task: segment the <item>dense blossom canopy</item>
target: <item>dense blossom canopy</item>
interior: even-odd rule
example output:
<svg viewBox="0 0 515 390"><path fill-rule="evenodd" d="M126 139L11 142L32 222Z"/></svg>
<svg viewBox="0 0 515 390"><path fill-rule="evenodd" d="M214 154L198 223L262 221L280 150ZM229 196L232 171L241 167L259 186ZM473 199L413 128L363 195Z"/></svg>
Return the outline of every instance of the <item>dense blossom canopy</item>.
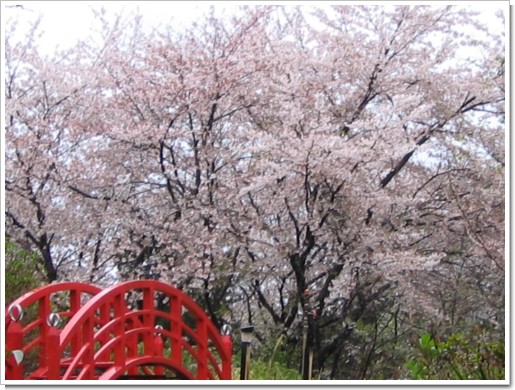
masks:
<svg viewBox="0 0 515 390"><path fill-rule="evenodd" d="M7 30L5 50L5 210L6 234L25 247L37 251L49 280L85 280L108 285L115 279L159 278L194 294L217 323L258 323L258 336L276 329L297 338L301 314L314 309L319 320L309 322L318 342L317 367L338 375L327 359L340 353L354 323L393 297L407 317L415 315L456 328L462 320L480 318L502 327L504 320L504 136L505 124L504 37L492 34L480 24L478 15L461 7L419 6L335 6L327 8L248 6L233 14L218 18L215 11L186 31L174 31L172 27L148 33L142 29L140 17L120 16L113 23L101 11L97 14L104 35L101 47L87 40L50 58L37 51L36 26L20 44Z"/></svg>

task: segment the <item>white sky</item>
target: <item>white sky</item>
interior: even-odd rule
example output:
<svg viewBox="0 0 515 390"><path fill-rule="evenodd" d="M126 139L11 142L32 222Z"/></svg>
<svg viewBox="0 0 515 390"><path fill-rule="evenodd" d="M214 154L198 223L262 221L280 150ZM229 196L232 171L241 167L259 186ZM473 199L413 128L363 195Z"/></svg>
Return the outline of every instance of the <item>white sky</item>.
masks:
<svg viewBox="0 0 515 390"><path fill-rule="evenodd" d="M175 24L180 28L192 22L206 10L208 3L173 1L88 1L5 1L3 5L2 13L5 20L11 16L19 15L21 21L34 21L41 13L42 17L40 28L44 33L41 43L41 49L46 52L52 52L56 47L65 48L73 46L79 37L84 38L90 36L95 22L91 8L99 9L103 6L111 15L122 11L126 14L139 9L143 16L143 22L146 27L153 27L158 25L171 23ZM23 9L13 6L18 4L23 5Z"/></svg>
<svg viewBox="0 0 515 390"><path fill-rule="evenodd" d="M63 49L73 46L78 38L86 38L92 34L95 23L94 16L89 7L100 9L103 5L108 12L114 14L122 10L127 14L138 9L143 16L143 25L149 28L156 27L161 24L172 24L179 29L191 23L198 18L212 5L221 8L233 7L245 3L234 1L129 1L2 1L2 18L4 23L9 17L18 15L21 21L29 21L37 19L38 15L42 14L41 29L44 33L40 46L43 52L50 53L58 47ZM468 2L454 2L460 5L471 5L476 9L480 9L484 16L482 20L494 28L501 28L499 21L495 17L495 10L501 8L507 13L509 2L505 1L470 1ZM245 2L249 4L305 4L318 5L323 3L342 4L352 4L357 2L276 2L260 2ZM369 4L393 4L390 2L365 2ZM440 5L448 3L439 1L432 3ZM14 6L19 4L23 5L23 8ZM414 4L428 4L424 2ZM411 3L403 1L402 4Z"/></svg>

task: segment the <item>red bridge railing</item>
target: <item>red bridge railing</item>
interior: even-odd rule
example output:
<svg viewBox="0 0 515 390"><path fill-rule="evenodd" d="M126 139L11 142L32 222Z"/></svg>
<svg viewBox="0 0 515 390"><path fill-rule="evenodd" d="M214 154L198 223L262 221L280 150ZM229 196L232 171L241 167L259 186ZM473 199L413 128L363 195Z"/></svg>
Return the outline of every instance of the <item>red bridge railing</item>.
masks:
<svg viewBox="0 0 515 390"><path fill-rule="evenodd" d="M6 313L6 379L60 379L64 380L99 379L231 379L232 341L228 335L221 335L202 309L188 296L181 291L167 284L151 280L126 282L103 290L93 286L77 283L62 283L43 287L23 296L11 304ZM22 313L31 318L24 323ZM134 304L128 304L132 296Z"/></svg>

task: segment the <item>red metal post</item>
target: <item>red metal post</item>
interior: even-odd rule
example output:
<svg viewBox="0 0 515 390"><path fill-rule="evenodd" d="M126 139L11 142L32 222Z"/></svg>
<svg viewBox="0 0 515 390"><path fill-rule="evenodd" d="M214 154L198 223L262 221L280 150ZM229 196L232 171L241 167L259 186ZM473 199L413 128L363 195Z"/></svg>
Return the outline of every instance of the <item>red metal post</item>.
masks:
<svg viewBox="0 0 515 390"><path fill-rule="evenodd" d="M43 295L38 301L38 316L40 323L38 333L38 335L41 341L40 346L38 353L39 365L40 367L44 367L46 364L46 343L48 332L48 325L46 321L50 313L49 306L50 306L49 301L50 303L49 295Z"/></svg>
<svg viewBox="0 0 515 390"><path fill-rule="evenodd" d="M94 318L91 314L91 316L87 318L82 329L82 340L83 346L88 346L83 356L82 361L84 368L82 373L83 375L83 379L94 379L94 369L93 369L95 361L94 360ZM86 372L83 371L86 370Z"/></svg>
<svg viewBox="0 0 515 390"><path fill-rule="evenodd" d="M6 370L6 379L11 380L24 379L24 365L23 361L17 363L15 358L15 354L20 352L15 351L23 351L23 329L22 324L18 321L11 321L8 328L6 332L6 354L10 354L6 358L10 360L11 366L10 370Z"/></svg>
<svg viewBox="0 0 515 390"><path fill-rule="evenodd" d="M154 321L152 311L154 304L154 293L152 289L147 288L143 292L143 309L145 313L142 317L142 323L143 327L150 329L154 328ZM151 331L143 333L143 349L145 355L154 355L154 338L155 334ZM146 313L148 311L151 313Z"/></svg>
<svg viewBox="0 0 515 390"><path fill-rule="evenodd" d="M157 328L156 330L156 334L154 336L154 352L154 356L157 356L162 357L164 354L164 345L162 337ZM164 367L161 365L159 365L154 367L154 374L157 375L164 375L165 371Z"/></svg>
<svg viewBox="0 0 515 390"><path fill-rule="evenodd" d="M97 321L98 319L100 325L103 326L107 324L110 320L110 308L109 304L103 304L98 311L98 316ZM95 340L100 343L100 348L104 345L109 342L110 338L109 332L104 332L101 336L96 338ZM99 355L97 360L104 363L109 361L110 359L109 351L107 351ZM73 344L73 338L72 340L72 346Z"/></svg>
<svg viewBox="0 0 515 390"><path fill-rule="evenodd" d="M197 366L198 364L197 377L198 379L203 380L208 379L208 365L208 336L206 319L204 318L196 317L197 325L197 331L196 331L198 339L197 342L197 351L198 357Z"/></svg>
<svg viewBox="0 0 515 390"><path fill-rule="evenodd" d="M76 290L70 290L70 308L71 316L72 316L80 309L81 305L80 299L81 297L80 291ZM75 337L71 345L71 351L72 355L76 355L79 351L80 347L80 341L78 337Z"/></svg>
<svg viewBox="0 0 515 390"><path fill-rule="evenodd" d="M179 297L175 296L176 297L171 297L171 339L171 359L174 364L178 365L182 365L182 303Z"/></svg>
<svg viewBox="0 0 515 390"><path fill-rule="evenodd" d="M47 374L46 379L51 380L56 380L60 379L60 366L59 343L59 332L58 328L52 326L48 328L47 339L47 347L46 358Z"/></svg>
<svg viewBox="0 0 515 390"><path fill-rule="evenodd" d="M120 343L117 344L114 350L114 361L115 365L119 366L123 366L126 357L125 354L125 322L124 318L125 308L125 302L124 298L121 293L114 297L113 304L114 315L117 320L117 324L115 330L115 338L116 336L120 337Z"/></svg>
<svg viewBox="0 0 515 390"><path fill-rule="evenodd" d="M222 379L227 380L232 380L232 340L229 335L224 335L226 336L222 336L222 343L224 350L225 355L222 359Z"/></svg>

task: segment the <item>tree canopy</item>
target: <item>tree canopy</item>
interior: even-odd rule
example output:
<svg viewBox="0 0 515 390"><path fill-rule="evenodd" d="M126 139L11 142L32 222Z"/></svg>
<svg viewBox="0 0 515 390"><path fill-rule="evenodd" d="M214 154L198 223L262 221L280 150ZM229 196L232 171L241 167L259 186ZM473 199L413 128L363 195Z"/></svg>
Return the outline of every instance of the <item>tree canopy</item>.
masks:
<svg viewBox="0 0 515 390"><path fill-rule="evenodd" d="M229 15L219 16L214 7L207 17L186 30L176 31L170 26L146 32L138 15L120 15L113 20L100 10L96 15L103 42L80 40L75 47L46 56L37 49L37 23L21 42L15 40L16 23L8 21L5 42L5 227L12 240L38 254L39 267L45 270L48 281L73 280L108 285L119 279L156 278L173 284L196 298L217 325L254 323L264 356L281 337L285 351L299 351L303 317L309 312L309 332L315 351L315 369L320 378L347 379L400 378L401 345L424 330L442 338L480 324L492 338L504 338L505 254L505 120L504 37L489 32L473 9L454 6L354 6L308 7L247 5ZM291 353L287 366L295 368L299 361Z"/></svg>

